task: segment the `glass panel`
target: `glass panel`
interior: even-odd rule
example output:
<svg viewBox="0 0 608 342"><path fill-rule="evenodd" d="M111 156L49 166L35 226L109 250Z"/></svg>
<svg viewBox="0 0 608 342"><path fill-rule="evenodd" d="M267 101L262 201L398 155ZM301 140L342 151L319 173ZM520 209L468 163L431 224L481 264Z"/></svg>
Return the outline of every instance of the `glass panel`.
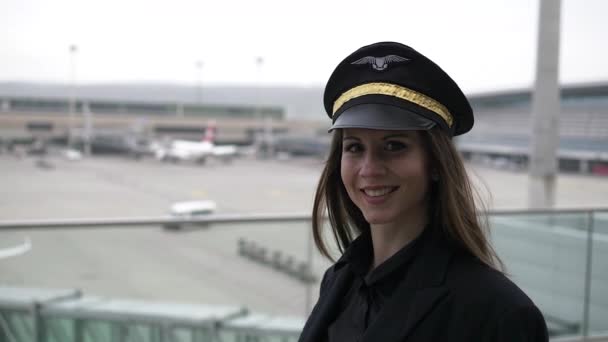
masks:
<svg viewBox="0 0 608 342"><path fill-rule="evenodd" d="M191 328L185 328L181 327L183 328L176 328L172 329L170 333L171 337L168 341L183 342L189 342L193 341L193 338L194 334Z"/></svg>
<svg viewBox="0 0 608 342"><path fill-rule="evenodd" d="M312 245L309 221L291 223L212 224L204 226L187 224L178 229L165 229L158 227L34 230L26 232L33 248L23 255L3 260L0 283L23 288L82 289L84 298L81 303L66 306L60 301L53 304L54 309L49 311L47 341L74 340L74 324L65 318L66 310L87 310L87 317L107 317L112 314L128 314L130 328L121 330L106 322L86 320L83 335L86 342L107 341L118 336L126 341L161 340L161 331L137 324L152 319L160 322L166 319L190 322L229 319L248 312L261 312L269 316L294 318L302 323L317 299L320 280L329 263L307 249ZM211 338L208 332L200 329L194 335L189 329L172 330L176 340L196 340L205 341ZM15 231L0 232L0 237L18 241L22 235ZM233 308L231 313L211 314L218 308ZM186 305L188 310L177 308L173 305ZM207 316L200 318L201 310L206 310Z"/></svg>
<svg viewBox="0 0 608 342"><path fill-rule="evenodd" d="M34 321L32 317L28 317L27 313L14 312L6 316L7 320L8 326L12 327L12 331L14 335L17 339L17 341L29 341L34 339Z"/></svg>
<svg viewBox="0 0 608 342"><path fill-rule="evenodd" d="M70 342L72 341L77 342L74 336L74 325L73 320L69 319L46 318L44 321L46 325L47 331L47 341L52 342Z"/></svg>
<svg viewBox="0 0 608 342"><path fill-rule="evenodd" d="M580 334L582 330L585 288L585 275L587 256L587 236L586 227L588 215L584 213L572 214L499 215L491 216L492 237L498 253L505 264L507 272L511 279L523 289L539 307L543 311L551 336Z"/></svg>
<svg viewBox="0 0 608 342"><path fill-rule="evenodd" d="M591 265L592 265L589 307L589 331L592 333L608 333L608 211L596 212L593 215L593 239L592 258Z"/></svg>
<svg viewBox="0 0 608 342"><path fill-rule="evenodd" d="M14 286L82 289L87 294L108 297L207 304L244 306L252 310L284 315L305 315L305 293L311 276L315 289L324 266L317 264L309 275L306 271L307 260L306 241L308 234L308 224L262 223L260 224L222 225L206 228L191 226L176 230L126 228L118 229L45 230L27 232L33 247L27 254L3 260L0 282Z"/></svg>
<svg viewBox="0 0 608 342"><path fill-rule="evenodd" d="M10 310L0 310L0 331L4 335L0 334L0 337L4 337L8 341L16 340L17 341L30 341L34 339L34 328L33 320L25 312L21 312Z"/></svg>
<svg viewBox="0 0 608 342"><path fill-rule="evenodd" d="M112 324L108 322L101 321L95 320L86 320L84 324L84 338L85 342L108 342L113 341L113 337Z"/></svg>
<svg viewBox="0 0 608 342"><path fill-rule="evenodd" d="M222 342L247 342L251 341L276 342L297 342L299 337L298 335L288 335L276 333L269 331L262 331L258 330L254 331L238 331L227 329L222 329L219 334L220 338Z"/></svg>

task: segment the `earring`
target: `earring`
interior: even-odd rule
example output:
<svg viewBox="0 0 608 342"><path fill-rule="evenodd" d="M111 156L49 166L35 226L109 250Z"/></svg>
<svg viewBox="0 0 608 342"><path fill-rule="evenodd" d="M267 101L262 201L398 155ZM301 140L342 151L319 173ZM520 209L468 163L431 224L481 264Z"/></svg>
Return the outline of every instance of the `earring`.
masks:
<svg viewBox="0 0 608 342"><path fill-rule="evenodd" d="M434 170L431 174L431 180L435 182L439 180L439 176L437 172L435 171Z"/></svg>

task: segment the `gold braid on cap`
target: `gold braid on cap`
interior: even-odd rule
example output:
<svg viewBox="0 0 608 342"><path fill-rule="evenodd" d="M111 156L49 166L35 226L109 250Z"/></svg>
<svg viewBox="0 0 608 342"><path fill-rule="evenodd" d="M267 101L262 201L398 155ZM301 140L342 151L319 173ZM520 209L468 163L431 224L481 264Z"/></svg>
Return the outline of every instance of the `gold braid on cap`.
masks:
<svg viewBox="0 0 608 342"><path fill-rule="evenodd" d="M353 99L366 95L382 95L391 96L411 102L431 111L442 117L450 128L453 123L453 117L447 108L439 102L423 94L408 88L402 86L389 83L377 82L360 85L352 88L345 92L334 102L332 116L347 102Z"/></svg>

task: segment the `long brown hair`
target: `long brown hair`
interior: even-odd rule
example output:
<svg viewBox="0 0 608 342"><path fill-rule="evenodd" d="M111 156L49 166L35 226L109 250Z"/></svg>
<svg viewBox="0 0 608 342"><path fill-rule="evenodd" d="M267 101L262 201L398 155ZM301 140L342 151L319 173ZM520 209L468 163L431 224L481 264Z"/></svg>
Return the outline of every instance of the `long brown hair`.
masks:
<svg viewBox="0 0 608 342"><path fill-rule="evenodd" d="M450 137L443 131L437 127L427 131L420 131L429 158L430 166L438 176L438 180L430 186L430 215L429 220L432 226L442 230L443 235L492 268L499 270L504 268L503 264L488 240L488 226L486 220L477 216L473 189L461 158ZM313 236L317 247L321 254L333 260L323 235L323 227L326 211L332 233L339 250L343 252L358 235L371 228L361 211L349 198L340 175L342 148L342 129L334 130L329 154L320 178L315 194L312 217Z"/></svg>

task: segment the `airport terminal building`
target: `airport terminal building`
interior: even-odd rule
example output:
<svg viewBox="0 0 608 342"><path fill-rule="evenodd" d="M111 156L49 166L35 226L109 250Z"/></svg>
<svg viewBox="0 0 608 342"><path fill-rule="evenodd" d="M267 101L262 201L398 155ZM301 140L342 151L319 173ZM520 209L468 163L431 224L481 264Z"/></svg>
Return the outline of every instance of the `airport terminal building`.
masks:
<svg viewBox="0 0 608 342"><path fill-rule="evenodd" d="M204 88L202 97L194 88L155 85L79 86L76 90L66 86L5 83L0 85L0 139L6 147L19 142L30 143L34 140L65 142L70 134L77 140L92 139L94 153L114 148L119 152L126 141L141 141L182 138L199 140L211 119L218 125L217 142L244 145L250 145L266 131L278 136L298 137L281 142L285 146L303 144L315 139L327 143L327 123L321 104L322 88L262 88L228 87ZM475 112L475 125L470 134L458 139L457 143L465 158L503 168L523 169L527 168L531 137L531 91L527 89L468 95ZM596 83L562 87L561 93L561 111L559 115L559 145L557 149L560 171L608 175L608 83Z"/></svg>

